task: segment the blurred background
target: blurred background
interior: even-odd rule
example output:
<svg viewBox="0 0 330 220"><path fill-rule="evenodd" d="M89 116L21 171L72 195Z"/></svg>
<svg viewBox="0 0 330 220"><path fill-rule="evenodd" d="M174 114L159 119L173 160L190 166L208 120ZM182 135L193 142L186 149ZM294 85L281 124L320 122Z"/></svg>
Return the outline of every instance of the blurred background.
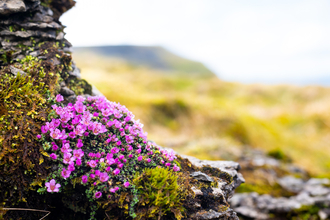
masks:
<svg viewBox="0 0 330 220"><path fill-rule="evenodd" d="M202 159L243 161L249 155L262 154L278 160L284 164L291 163L307 172L309 176L322 177L330 177L330 82L330 1L324 0L305 1L301 0L258 1L202 0L168 0L164 1L142 0L137 1L129 0L77 0L76 6L61 17L61 22L67 26L66 37L74 46L73 56L85 79L94 85L110 100L123 104L141 120L149 138L164 147L170 147L180 153L198 157ZM241 167L247 182L241 191L260 191L260 185L267 186L270 192L274 192L275 183L263 179L257 182L256 173ZM281 175L288 174L289 170L282 171Z"/></svg>

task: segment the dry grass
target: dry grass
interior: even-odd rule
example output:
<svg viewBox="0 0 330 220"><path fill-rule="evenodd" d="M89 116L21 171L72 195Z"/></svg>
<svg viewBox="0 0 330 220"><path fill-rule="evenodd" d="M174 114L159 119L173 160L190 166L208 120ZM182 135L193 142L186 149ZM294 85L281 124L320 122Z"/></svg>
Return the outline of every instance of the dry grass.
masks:
<svg viewBox="0 0 330 220"><path fill-rule="evenodd" d="M203 78L184 76L179 74L162 72L130 66L119 60L111 60L87 53L73 56L82 71L82 76L97 87L109 100L115 101L127 106L145 125L144 130L149 133L149 138L155 141L161 145L174 148L178 152L209 159L234 159L239 156L242 148L247 145L267 151L280 149L293 159L295 163L317 175L327 175L330 167L330 88L315 86L301 87L289 85L278 85L274 86L262 85L247 85L235 83L224 82L216 78Z"/></svg>

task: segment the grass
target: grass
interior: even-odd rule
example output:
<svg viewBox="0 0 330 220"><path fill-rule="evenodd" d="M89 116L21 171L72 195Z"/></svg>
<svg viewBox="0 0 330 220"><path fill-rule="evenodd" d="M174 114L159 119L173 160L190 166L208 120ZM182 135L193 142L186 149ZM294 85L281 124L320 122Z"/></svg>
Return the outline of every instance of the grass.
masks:
<svg viewBox="0 0 330 220"><path fill-rule="evenodd" d="M274 86L254 84L247 85L222 81L214 77L182 76L182 74L166 74L155 70L133 66L118 60L113 60L89 54L74 54L74 58L82 71L82 77L94 85L110 100L121 103L130 109L145 125L144 130L149 133L148 137L161 145L174 148L177 152L194 156L204 159L234 159L239 156L242 148L249 146L269 152L280 149L298 165L304 168L316 176L327 176L330 168L330 88L315 86L307 86L303 87L288 85L274 85Z"/></svg>

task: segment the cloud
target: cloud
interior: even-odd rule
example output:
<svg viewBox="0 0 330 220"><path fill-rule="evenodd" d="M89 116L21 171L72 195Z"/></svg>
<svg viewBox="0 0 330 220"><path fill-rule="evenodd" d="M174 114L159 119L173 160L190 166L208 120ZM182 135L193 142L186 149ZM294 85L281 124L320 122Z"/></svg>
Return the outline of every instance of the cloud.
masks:
<svg viewBox="0 0 330 220"><path fill-rule="evenodd" d="M68 40L76 46L124 44L149 45L159 45L164 46L177 53L186 57L204 62L221 77L228 80L240 80L265 78L284 81L289 77L305 77L318 76L330 73L329 59L330 55L330 13L330 4L327 0L303 1L298 0L288 1L281 0L275 2L256 0L246 1L242 0L234 1L225 0L221 1L215 0L166 0L162 1L144 0L135 1L131 0L123 0L119 1L111 0L78 0L77 6L66 14L60 20L69 27L66 30Z"/></svg>

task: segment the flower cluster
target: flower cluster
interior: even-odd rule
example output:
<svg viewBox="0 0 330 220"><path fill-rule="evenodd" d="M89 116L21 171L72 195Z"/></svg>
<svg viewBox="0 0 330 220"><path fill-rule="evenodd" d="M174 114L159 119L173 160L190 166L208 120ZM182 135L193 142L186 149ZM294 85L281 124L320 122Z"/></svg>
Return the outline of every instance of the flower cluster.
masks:
<svg viewBox="0 0 330 220"><path fill-rule="evenodd" d="M142 131L143 126L126 107L114 102L109 101L103 97L91 97L85 98L78 95L76 103L65 106L60 103L64 98L60 95L55 97L56 103L52 106L53 110L53 118L43 126L41 128L42 134L37 136L44 142L45 149L49 152L50 157L53 162L58 163L59 170L51 174L50 182L46 182L47 192L58 192L60 187L55 181L60 182L64 182L77 177L81 179L81 184L87 187L94 200L102 198L108 199L114 194L124 190L129 190L131 178L135 172L140 171L147 167L152 167L161 166L178 171L181 169L174 163L175 153L172 151L161 150L147 141L147 134Z"/></svg>

